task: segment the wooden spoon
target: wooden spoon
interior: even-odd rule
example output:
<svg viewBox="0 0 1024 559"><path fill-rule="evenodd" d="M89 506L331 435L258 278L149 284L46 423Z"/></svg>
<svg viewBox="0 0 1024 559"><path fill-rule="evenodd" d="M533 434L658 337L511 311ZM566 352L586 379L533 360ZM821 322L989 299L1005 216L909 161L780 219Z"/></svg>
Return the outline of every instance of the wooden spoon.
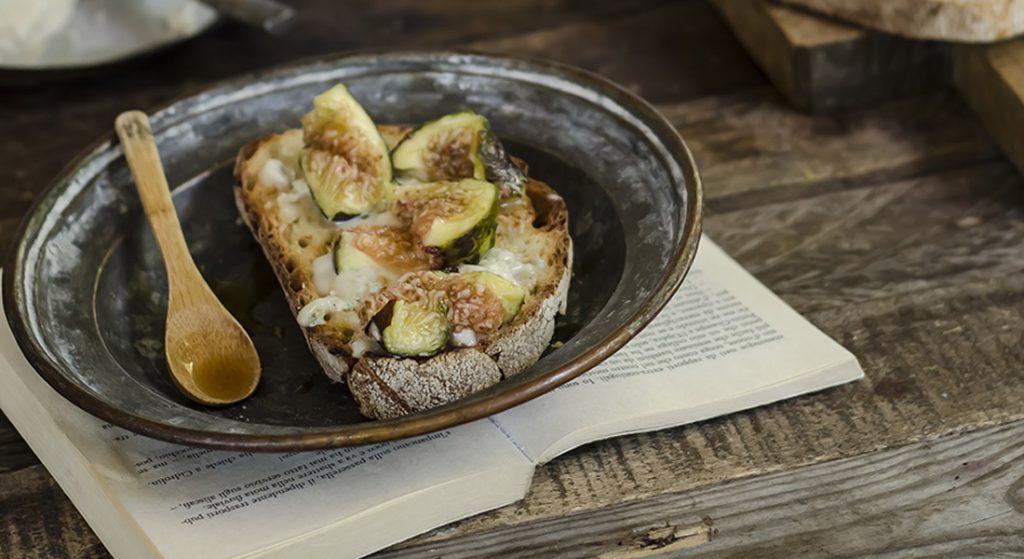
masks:
<svg viewBox="0 0 1024 559"><path fill-rule="evenodd" d="M206 405L225 405L235 403L251 395L259 382L261 369L258 355L250 338L241 326L224 307L201 276L190 255L171 199L170 192L147 116L140 111L128 111L119 115L115 122L115 128L120 139L146 214L164 259L169 287L165 342L165 351L172 378L180 390L191 399Z"/></svg>

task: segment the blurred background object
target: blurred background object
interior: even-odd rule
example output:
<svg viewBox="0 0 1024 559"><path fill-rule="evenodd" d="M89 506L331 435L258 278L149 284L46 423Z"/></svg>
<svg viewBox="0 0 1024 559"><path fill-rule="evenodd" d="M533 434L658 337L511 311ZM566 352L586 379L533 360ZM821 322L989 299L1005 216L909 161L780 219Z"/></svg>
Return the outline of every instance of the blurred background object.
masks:
<svg viewBox="0 0 1024 559"><path fill-rule="evenodd" d="M66 27L74 12L76 0L0 0L0 12L3 16L0 20L0 62L6 65L32 64L40 59L49 41Z"/></svg>
<svg viewBox="0 0 1024 559"><path fill-rule="evenodd" d="M991 42L1006 39L1024 33L1024 1L1017 0L779 0L784 3L812 10L871 28L908 37L965 42Z"/></svg>
<svg viewBox="0 0 1024 559"><path fill-rule="evenodd" d="M246 24L258 27L272 33L279 34L285 32L293 21L295 10L289 6L273 0L200 0L205 4L217 10L223 15L230 17Z"/></svg>
<svg viewBox="0 0 1024 559"><path fill-rule="evenodd" d="M196 0L137 0L128 2L121 0L0 0L0 70L45 71L88 67L115 62L184 40L209 28L217 19L216 11Z"/></svg>

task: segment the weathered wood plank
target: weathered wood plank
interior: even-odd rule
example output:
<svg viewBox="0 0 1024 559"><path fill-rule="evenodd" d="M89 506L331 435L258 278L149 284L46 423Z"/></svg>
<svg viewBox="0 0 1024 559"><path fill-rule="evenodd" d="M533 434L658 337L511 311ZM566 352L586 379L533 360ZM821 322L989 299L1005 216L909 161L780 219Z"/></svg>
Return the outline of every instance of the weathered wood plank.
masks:
<svg viewBox="0 0 1024 559"><path fill-rule="evenodd" d="M874 107L837 115L808 115L793 111L777 96L759 89L659 106L662 112L678 129L694 153L704 182L707 205L714 211L724 211L806 197L846 188L886 182L998 159L1000 155L982 127L961 100L947 93L887 102Z"/></svg>
<svg viewBox="0 0 1024 559"><path fill-rule="evenodd" d="M111 559L109 554L55 482L41 465L0 475L0 557L7 559L54 559L63 558L88 559Z"/></svg>
<svg viewBox="0 0 1024 559"><path fill-rule="evenodd" d="M514 2L476 2L469 0L436 0L429 2L413 0L349 0L342 5L326 0L301 0L291 2L298 12L292 30L272 39L260 30L231 22L126 71L100 79L75 82L74 88L52 87L0 90L1 110L15 116L26 112L60 108L78 103L125 104L118 96L141 94L154 90L177 91L193 89L213 80L302 58L353 50L442 48L456 44L517 34L584 21L615 17L668 4L671 0L598 0L582 3L571 0L518 0Z"/></svg>
<svg viewBox="0 0 1024 559"><path fill-rule="evenodd" d="M678 2L658 9L647 10L609 20L595 20L494 40L471 42L468 47L482 51L551 59L579 66L614 80L653 103L672 102L763 85L764 80L750 59L706 2Z"/></svg>
<svg viewBox="0 0 1024 559"><path fill-rule="evenodd" d="M177 96L202 89L211 82L266 67L308 57L328 56L368 49L480 48L509 54L536 55L585 66L608 62L592 53L613 53L618 45L631 49L655 37L671 46L682 45L684 54L702 43L723 53L724 68L681 76L692 83L713 78L721 86L734 87L761 81L755 69L707 4L691 1L682 3L659 0L600 1L582 4L568 0L523 0L506 4L450 0L423 3L405 0L348 2L343 10L331 2L307 2L317 9L300 9L300 20L293 33L269 41L263 32L228 23L160 56L156 61L104 79L75 82L73 90L65 87L14 88L0 89L0 131L17 130L53 140L52 129L31 130L33 125L60 122L62 128L80 126L72 117L91 119L91 113L116 111L128 106L151 107ZM668 63L701 65L707 71L709 63L665 49L657 50L645 45L648 54ZM647 29L652 35L618 32L620 24L638 28L636 18L655 27ZM675 80L671 65L646 78L650 84L666 78ZM556 50L537 50L538 41L545 41ZM572 40L587 34L586 48ZM110 128L110 122L102 121L102 131ZM629 65L618 66L632 72ZM523 39L506 41L510 36Z"/></svg>
<svg viewBox="0 0 1024 559"><path fill-rule="evenodd" d="M489 530L453 540L425 540L377 555L380 559L427 556L453 559L481 557L599 557L606 559L650 557L952 557L1019 557L1024 555L1024 421L971 433L923 442L892 450L709 487L614 505L606 508Z"/></svg>
<svg viewBox="0 0 1024 559"><path fill-rule="evenodd" d="M37 459L6 417L0 412L0 472L14 470L38 463Z"/></svg>
<svg viewBox="0 0 1024 559"><path fill-rule="evenodd" d="M798 108L815 111L846 109L867 106L889 98L933 90L947 83L949 74L948 47L940 43L911 40L861 28L762 0L714 0L714 4L752 56L790 102Z"/></svg>
<svg viewBox="0 0 1024 559"><path fill-rule="evenodd" d="M940 288L953 289L1018 276L1024 271L1024 191L1020 177L1006 163L996 162L938 174L926 175L895 183L842 190L816 197L715 214L707 219L707 230L725 249L796 309L804 314Z"/></svg>
<svg viewBox="0 0 1024 559"><path fill-rule="evenodd" d="M955 49L955 82L958 89L983 122L994 139L1017 168L1024 174L1024 120L1024 38L985 47L960 46Z"/></svg>

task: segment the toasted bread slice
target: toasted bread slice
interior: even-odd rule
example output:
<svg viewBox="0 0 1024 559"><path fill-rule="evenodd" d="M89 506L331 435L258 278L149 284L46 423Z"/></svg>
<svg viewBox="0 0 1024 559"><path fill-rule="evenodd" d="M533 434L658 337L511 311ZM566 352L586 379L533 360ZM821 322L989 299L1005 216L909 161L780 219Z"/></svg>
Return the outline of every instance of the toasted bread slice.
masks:
<svg viewBox="0 0 1024 559"><path fill-rule="evenodd" d="M472 347L453 348L428 358L409 358L363 353L365 341L357 314L345 311L326 313L316 325L302 328L309 346L329 379L347 383L363 414L372 418L390 418L452 402L525 370L538 360L553 336L555 315L565 307L569 283L572 249L565 203L550 187L538 181L528 180L526 200L503 204L499 212L495 247L515 256L531 283L516 318ZM318 259L331 252L339 227L324 218L307 192L291 183L300 176L297 159L303 144L301 129L268 136L244 147L236 158L234 195L241 215L268 258L298 320L302 321L301 310L321 296ZM388 146L394 146L409 130L392 126L378 127Z"/></svg>

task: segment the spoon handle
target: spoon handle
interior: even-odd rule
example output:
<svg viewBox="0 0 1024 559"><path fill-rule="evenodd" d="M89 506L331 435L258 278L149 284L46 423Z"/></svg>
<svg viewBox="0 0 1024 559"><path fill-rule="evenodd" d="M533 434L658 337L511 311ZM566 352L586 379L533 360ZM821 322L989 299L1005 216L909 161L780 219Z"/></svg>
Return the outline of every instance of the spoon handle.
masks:
<svg viewBox="0 0 1024 559"><path fill-rule="evenodd" d="M169 281L174 286L174 278L183 279L197 272L188 250L173 204L165 174L146 114L139 111L127 111L116 117L115 128L120 140L146 214L164 259Z"/></svg>

